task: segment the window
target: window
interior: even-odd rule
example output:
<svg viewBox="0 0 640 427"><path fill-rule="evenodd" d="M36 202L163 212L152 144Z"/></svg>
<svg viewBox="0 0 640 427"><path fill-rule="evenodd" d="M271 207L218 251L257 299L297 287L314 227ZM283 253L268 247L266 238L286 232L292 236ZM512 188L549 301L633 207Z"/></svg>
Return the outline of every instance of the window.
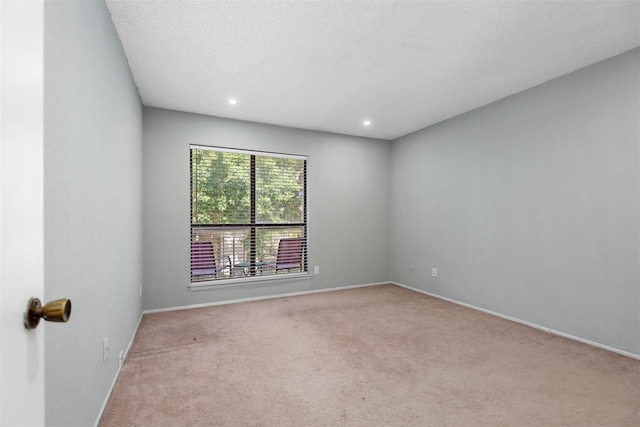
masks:
<svg viewBox="0 0 640 427"><path fill-rule="evenodd" d="M245 151L211 147L191 146L190 153L191 177L191 283L236 279L240 280L260 276L284 276L308 272L307 253L307 220L306 157L271 153Z"/></svg>

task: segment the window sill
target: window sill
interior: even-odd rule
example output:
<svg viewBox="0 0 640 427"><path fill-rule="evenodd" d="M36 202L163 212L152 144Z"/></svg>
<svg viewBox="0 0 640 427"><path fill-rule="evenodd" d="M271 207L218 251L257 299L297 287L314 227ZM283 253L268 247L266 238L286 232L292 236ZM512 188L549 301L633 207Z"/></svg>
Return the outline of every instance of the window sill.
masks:
<svg viewBox="0 0 640 427"><path fill-rule="evenodd" d="M222 288L243 286L263 282L277 282L299 280L309 280L313 275L307 272L303 273L294 273L278 275L260 276L250 277L243 279L229 279L205 281L194 283L189 283L188 288L192 291L198 291Z"/></svg>

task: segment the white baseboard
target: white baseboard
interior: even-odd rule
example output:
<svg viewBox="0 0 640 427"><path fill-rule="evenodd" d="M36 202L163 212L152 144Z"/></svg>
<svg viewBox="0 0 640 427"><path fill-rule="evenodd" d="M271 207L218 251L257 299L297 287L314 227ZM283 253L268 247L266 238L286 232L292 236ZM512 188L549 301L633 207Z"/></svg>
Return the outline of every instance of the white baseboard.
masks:
<svg viewBox="0 0 640 427"><path fill-rule="evenodd" d="M398 286L427 295L433 297L492 315L537 329L566 338L619 354L635 359L640 360L640 355L612 347L596 342L576 336L559 331L523 320L506 315L452 299L425 291L414 287L395 282L390 282Z"/></svg>
<svg viewBox="0 0 640 427"><path fill-rule="evenodd" d="M386 282L380 282L356 285L352 285L339 287L327 288L272 295L220 301L215 302L189 305L155 309L144 310L142 314L148 314L166 312L208 307L222 305L233 304L256 301L304 295L327 292L375 286L393 284L393 282L388 281Z"/></svg>
<svg viewBox="0 0 640 427"><path fill-rule="evenodd" d="M100 422L116 383L121 371L121 367L118 362L118 367L115 375L106 396L95 423L94 422L94 427L98 426ZM132 346L134 340L141 323L144 313L141 313L136 326L129 342L125 351L124 355L124 359L126 362L126 359Z"/></svg>

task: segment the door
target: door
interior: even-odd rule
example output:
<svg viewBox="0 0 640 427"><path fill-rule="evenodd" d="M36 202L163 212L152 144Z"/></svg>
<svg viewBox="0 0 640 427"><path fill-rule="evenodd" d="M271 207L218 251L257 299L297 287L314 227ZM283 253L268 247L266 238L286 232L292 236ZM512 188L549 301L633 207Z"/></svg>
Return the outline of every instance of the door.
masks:
<svg viewBox="0 0 640 427"><path fill-rule="evenodd" d="M0 2L1 81L0 162L0 337L0 426L44 425L44 325L29 331L23 325L23 312L29 298L33 296L43 299L44 295L43 274L43 66L44 1L4 1Z"/></svg>

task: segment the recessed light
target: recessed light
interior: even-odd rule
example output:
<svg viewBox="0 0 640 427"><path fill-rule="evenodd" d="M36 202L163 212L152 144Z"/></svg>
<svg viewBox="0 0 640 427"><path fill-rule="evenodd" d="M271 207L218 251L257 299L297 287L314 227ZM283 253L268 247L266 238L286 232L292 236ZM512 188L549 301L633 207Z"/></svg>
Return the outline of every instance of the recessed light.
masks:
<svg viewBox="0 0 640 427"><path fill-rule="evenodd" d="M235 105L239 102L235 99L231 98L232 99L228 99L228 104L233 105Z"/></svg>
<svg viewBox="0 0 640 427"><path fill-rule="evenodd" d="M363 120L363 125L365 126L369 126L371 125L371 121L369 120L365 120L364 122Z"/></svg>

